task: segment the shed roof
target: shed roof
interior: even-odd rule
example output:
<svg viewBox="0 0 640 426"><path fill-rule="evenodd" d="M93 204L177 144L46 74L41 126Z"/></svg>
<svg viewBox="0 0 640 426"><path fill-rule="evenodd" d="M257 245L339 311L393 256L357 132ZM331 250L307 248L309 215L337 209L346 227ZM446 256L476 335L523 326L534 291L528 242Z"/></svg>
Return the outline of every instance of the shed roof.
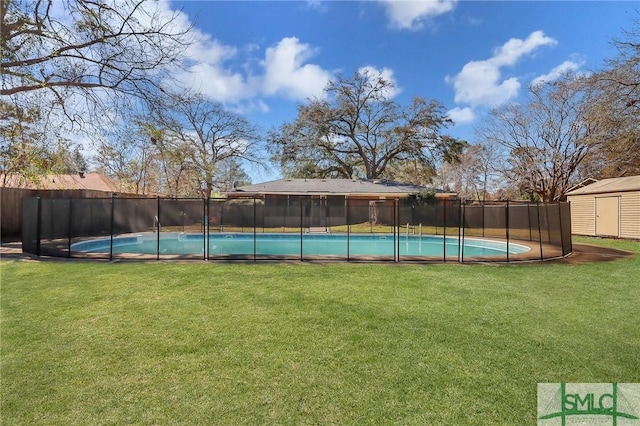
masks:
<svg viewBox="0 0 640 426"><path fill-rule="evenodd" d="M581 195L605 193L636 191L640 191L640 176L628 176L630 177L625 177L604 179L588 185L584 187L576 189L567 193L567 196Z"/></svg>
<svg viewBox="0 0 640 426"><path fill-rule="evenodd" d="M236 191L246 193L259 194L286 195L366 195L406 196L424 191L431 188L416 185L384 180L331 179L281 179L273 181L239 187ZM437 190L433 190L437 193L443 193L443 191Z"/></svg>

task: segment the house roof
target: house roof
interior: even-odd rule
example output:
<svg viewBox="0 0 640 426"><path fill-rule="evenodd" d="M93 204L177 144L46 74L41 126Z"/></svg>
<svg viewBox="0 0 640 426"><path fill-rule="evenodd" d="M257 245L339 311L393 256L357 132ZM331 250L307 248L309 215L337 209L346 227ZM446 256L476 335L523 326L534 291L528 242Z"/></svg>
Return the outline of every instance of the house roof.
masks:
<svg viewBox="0 0 640 426"><path fill-rule="evenodd" d="M262 183L238 187L235 191L250 194L291 195L353 195L404 196L418 193L429 189L429 188L421 186L385 180L330 179L282 179ZM443 193L443 191L437 190L433 190L437 193Z"/></svg>
<svg viewBox="0 0 640 426"><path fill-rule="evenodd" d="M569 196L592 194L621 192L636 191L640 191L640 176L631 176L627 177L605 179L595 182L583 187L570 191L565 195Z"/></svg>
<svg viewBox="0 0 640 426"><path fill-rule="evenodd" d="M34 182L26 179L18 175L9 175L5 187L15 188L30 189L65 190L92 190L108 192L122 192L122 189L118 183L109 177L96 173L85 173L81 174L48 175L40 177L39 182Z"/></svg>

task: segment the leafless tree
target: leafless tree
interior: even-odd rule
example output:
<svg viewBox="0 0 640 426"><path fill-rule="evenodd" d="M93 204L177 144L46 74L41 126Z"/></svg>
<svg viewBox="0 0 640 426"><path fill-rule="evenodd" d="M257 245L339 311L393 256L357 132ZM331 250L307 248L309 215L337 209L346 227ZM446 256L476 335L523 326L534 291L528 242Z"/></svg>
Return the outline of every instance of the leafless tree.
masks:
<svg viewBox="0 0 640 426"><path fill-rule="evenodd" d="M563 78L553 82L536 85L529 88L529 102L523 105L512 103L492 111L479 131L483 140L499 149L504 161L502 172L506 180L532 197L546 202L561 198L572 184L577 169L591 149L601 142L601 135L588 120L589 107L591 100L584 88L584 78L573 75L567 75Z"/></svg>
<svg viewBox="0 0 640 426"><path fill-rule="evenodd" d="M258 165L262 165L261 148L261 136L257 128L240 115L230 111L221 104L207 100L203 95L196 93L185 93L169 95L152 103L150 113L147 119L149 135L158 148L165 162L168 156L174 165L181 165L183 172L191 171L190 176L197 181L193 185L201 185L205 196L211 196L214 190L222 187L225 183L219 181L219 176L224 175L221 169L229 167L228 160L245 161Z"/></svg>
<svg viewBox="0 0 640 426"><path fill-rule="evenodd" d="M606 141L591 152L585 165L586 173L590 173L590 177L616 177L640 174L640 19L636 19L634 28L624 33L624 38L612 42L618 51L618 55L607 62L605 69L592 75L589 80L589 90L593 91L591 110L589 117L590 122L599 129Z"/></svg>
<svg viewBox="0 0 640 426"><path fill-rule="evenodd" d="M461 199L466 200L471 200L484 201L490 198L490 190L497 190L496 175L496 160L494 151L486 146L477 144L471 144L466 146L458 161L453 163L443 163L435 180L443 189L456 192Z"/></svg>
<svg viewBox="0 0 640 426"><path fill-rule="evenodd" d="M72 144L56 126L50 125L47 115L48 110L40 102L42 97L38 95L25 104L17 103L10 97L0 98L0 171L3 175L0 186L6 185L9 179L38 184L40 175L50 172L65 173L70 170L76 171L83 166L83 160L77 145Z"/></svg>
<svg viewBox="0 0 640 426"><path fill-rule="evenodd" d="M120 183L120 192L131 192L144 195L165 194L161 178L161 164L157 149L151 142L146 132L135 120L125 121L118 126L107 130L102 136L98 144L94 160L99 170L105 174L114 178Z"/></svg>

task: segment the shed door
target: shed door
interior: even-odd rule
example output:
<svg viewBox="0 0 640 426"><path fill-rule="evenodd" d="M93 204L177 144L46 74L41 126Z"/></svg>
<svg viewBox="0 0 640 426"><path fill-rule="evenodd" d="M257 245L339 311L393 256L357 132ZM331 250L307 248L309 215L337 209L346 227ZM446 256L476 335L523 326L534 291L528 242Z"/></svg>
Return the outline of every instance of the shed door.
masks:
<svg viewBox="0 0 640 426"><path fill-rule="evenodd" d="M601 236L612 236L619 237L619 197L615 196L616 197L598 197L595 201L596 214L595 223L596 235Z"/></svg>

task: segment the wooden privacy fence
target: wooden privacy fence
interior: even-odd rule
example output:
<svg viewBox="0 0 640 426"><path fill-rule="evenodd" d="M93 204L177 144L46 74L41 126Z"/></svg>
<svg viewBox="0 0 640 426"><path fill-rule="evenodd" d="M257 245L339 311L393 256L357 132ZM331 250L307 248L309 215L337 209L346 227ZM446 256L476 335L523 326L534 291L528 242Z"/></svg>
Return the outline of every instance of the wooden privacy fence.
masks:
<svg viewBox="0 0 640 426"><path fill-rule="evenodd" d="M44 190L9 188L0 188L0 234L2 242L21 240L23 214L22 207L22 199L25 198L37 197L51 199L86 198L103 198L112 196L112 192L82 189L76 190ZM137 195L132 195L126 194L127 197L134 197Z"/></svg>

